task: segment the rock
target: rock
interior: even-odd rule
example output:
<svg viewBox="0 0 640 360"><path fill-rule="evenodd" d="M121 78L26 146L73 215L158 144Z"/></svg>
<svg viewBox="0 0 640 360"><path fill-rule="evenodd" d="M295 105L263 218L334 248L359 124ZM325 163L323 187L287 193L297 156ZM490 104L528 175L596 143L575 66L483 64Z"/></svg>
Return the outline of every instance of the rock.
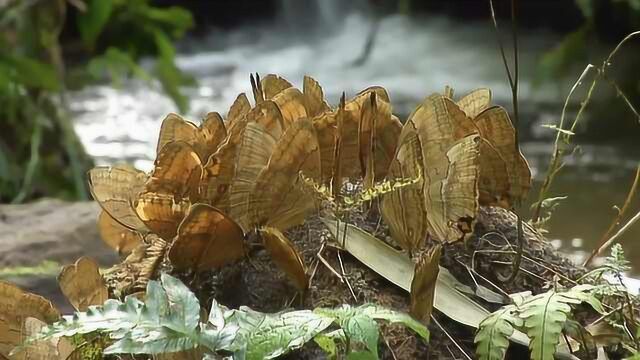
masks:
<svg viewBox="0 0 640 360"><path fill-rule="evenodd" d="M99 206L94 202L66 202L55 199L45 199L37 202L17 205L0 205L0 267L23 266L33 266L39 264L44 260L55 261L63 265L74 262L78 258L84 255L92 257L102 265L110 265L118 261L118 255L103 243L99 235L97 227L97 218L99 211Z"/></svg>
<svg viewBox="0 0 640 360"><path fill-rule="evenodd" d="M80 257L84 255L94 258L103 267L110 266L118 261L118 255L101 241L97 226L99 207L96 202L67 202L55 199L46 199L36 202L17 205L0 205L0 268L22 266L33 266L41 264L45 260L54 261L62 265L73 263ZM72 313L73 309L60 291L56 278L59 272L54 270L49 274L5 276L3 280L7 280L16 284L25 290L44 296L53 302L59 310L66 314Z"/></svg>

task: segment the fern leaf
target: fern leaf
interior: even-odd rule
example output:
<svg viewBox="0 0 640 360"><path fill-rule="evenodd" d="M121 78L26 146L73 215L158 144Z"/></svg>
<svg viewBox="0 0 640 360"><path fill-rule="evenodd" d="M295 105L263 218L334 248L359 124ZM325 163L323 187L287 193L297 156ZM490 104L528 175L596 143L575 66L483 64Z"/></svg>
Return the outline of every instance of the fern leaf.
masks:
<svg viewBox="0 0 640 360"><path fill-rule="evenodd" d="M508 337L514 333L514 327L522 327L524 321L514 315L516 307L512 305L506 306L491 314L481 322L474 340L477 345L476 352L479 360L500 360L504 359L509 343Z"/></svg>
<svg viewBox="0 0 640 360"><path fill-rule="evenodd" d="M242 306L239 310L232 310L224 317L227 324L238 326L238 333L233 348L235 358L244 358L248 360L271 359L279 356L301 347L315 336L323 331L333 323L334 318L315 313L309 310L304 310L271 314L261 313Z"/></svg>
<svg viewBox="0 0 640 360"><path fill-rule="evenodd" d="M571 311L570 304L580 304L582 301L571 296L567 296L552 290L533 297L522 305L520 316L524 321L524 325L526 332L530 338L531 359L536 360L553 360L556 347L559 342L561 333L565 323Z"/></svg>

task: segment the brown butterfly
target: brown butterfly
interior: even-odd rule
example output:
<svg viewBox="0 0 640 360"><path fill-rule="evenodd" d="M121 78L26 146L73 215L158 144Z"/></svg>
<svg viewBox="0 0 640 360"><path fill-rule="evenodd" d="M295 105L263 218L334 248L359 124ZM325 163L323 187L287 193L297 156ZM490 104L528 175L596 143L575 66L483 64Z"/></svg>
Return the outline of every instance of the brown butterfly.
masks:
<svg viewBox="0 0 640 360"><path fill-rule="evenodd" d="M479 129L482 136L494 147L504 160L507 168L509 188L508 194L501 199L502 205L508 208L522 201L526 196L531 186L531 172L528 163L520 151L516 149L516 133L508 114L504 108L498 106L494 106L481 112L474 120Z"/></svg>
<svg viewBox="0 0 640 360"><path fill-rule="evenodd" d="M13 348L22 344L26 338L25 329L25 321L29 318L34 318L46 323L50 324L60 319L60 314L50 301L38 295L24 291L11 283L0 280L0 357L10 358L9 355Z"/></svg>
<svg viewBox="0 0 640 360"><path fill-rule="evenodd" d="M194 204L180 225L178 230L178 234L169 251L169 258L174 266L178 269L193 269L197 271L201 271L218 268L244 256L244 235L242 229L234 221L219 210L209 205L203 204Z"/></svg>
<svg viewBox="0 0 640 360"><path fill-rule="evenodd" d="M320 174L320 156L318 143L314 127L310 119L300 119L291 125L282 136L276 145L270 158L267 167L261 171L256 181L254 189L250 196L249 208L252 222L259 227L268 226L276 228L282 231L303 221L306 214L315 208L315 202L313 196L302 190L301 178L297 175L301 172L307 177L318 181Z"/></svg>
<svg viewBox="0 0 640 360"><path fill-rule="evenodd" d="M468 118L453 101L441 95L435 94L426 98L410 117L415 125L422 147L422 155L424 170L424 183L423 190L431 237L437 240L450 242L462 239L471 231L478 207L479 149L480 137L473 133L473 124L468 125Z"/></svg>
<svg viewBox="0 0 640 360"><path fill-rule="evenodd" d="M441 255L442 245L436 244L422 254L421 254L415 267L414 274L411 285L411 297L410 314L416 319L428 324L430 321L435 295L435 289L439 272L439 262Z"/></svg>
<svg viewBox="0 0 640 360"><path fill-rule="evenodd" d="M154 163L154 168L149 177L145 185L145 192L150 193L158 193L174 195L178 199L189 197L196 199L199 197L199 186L203 172L203 166L200 158L191 145L186 142L180 141L173 141L163 146Z"/></svg>
<svg viewBox="0 0 640 360"><path fill-rule="evenodd" d="M422 156L422 144L418 136L413 120L409 119L405 124L400 135L398 148L389 170L388 179L406 179L421 178L417 183L397 189L384 195L381 207L381 213L383 218L388 225L393 239L404 249L411 254L415 249L419 249L427 238L428 230L428 224L426 204L424 190L424 162Z"/></svg>
<svg viewBox="0 0 640 360"><path fill-rule="evenodd" d="M303 291L308 287L308 279L303 261L299 253L289 239L278 229L270 227L264 227L259 229L259 233L265 248L269 253L271 257L280 269L291 279L298 290Z"/></svg>
<svg viewBox="0 0 640 360"><path fill-rule="evenodd" d="M226 136L226 129L222 118L217 112L210 112L206 116L202 123L198 128L194 123L185 120L177 114L170 114L163 120L160 131L156 152L159 155L166 144L176 141L180 141L185 142L191 145L204 162L214 152L222 141Z"/></svg>
<svg viewBox="0 0 640 360"><path fill-rule="evenodd" d="M179 225L189 209L191 202L186 198L176 198L173 194L167 193L148 191L139 195L135 203L135 211L138 217L142 220L152 233L156 234L166 241L171 241L176 234Z"/></svg>
<svg viewBox="0 0 640 360"><path fill-rule="evenodd" d="M262 79L260 81L261 88L264 95L264 100L272 99L278 94L288 88L292 88L294 86L285 79L277 75L273 74L269 74Z"/></svg>
<svg viewBox="0 0 640 360"><path fill-rule="evenodd" d="M248 156L268 154L266 158L270 155L269 149L260 149L255 147L243 147L243 142L249 142L256 139L254 129L250 130L251 136L245 134L248 124L258 124L268 133L274 137L279 137L283 130L284 125L280 111L276 104L269 99L258 104L241 119L236 120L229 129L228 136L220 147L209 159L205 165L203 179L201 183L201 194L208 202L227 212L230 206L230 188L234 181L236 170L251 172L251 169L243 167L248 164L252 164L253 159L247 159ZM244 149L241 167L237 168L240 152ZM252 181L252 175L246 174L249 178L244 180ZM253 144L259 147L261 144ZM241 175L240 178L246 175Z"/></svg>
<svg viewBox="0 0 640 360"><path fill-rule="evenodd" d="M73 264L65 266L58 276L58 281L61 291L77 311L86 311L89 305L102 305L108 298L108 290L104 280L100 273L98 264L93 260L87 257L82 257Z"/></svg>
<svg viewBox="0 0 640 360"><path fill-rule="evenodd" d="M88 172L90 190L94 198L106 213L114 220L126 228L145 234L150 231L143 221L139 218L134 209L134 204L139 194L143 192L145 184L148 178L147 174L132 167L127 165L117 165L110 167L99 166L92 169Z"/></svg>
<svg viewBox="0 0 640 360"><path fill-rule="evenodd" d="M232 126L237 120L242 118L251 110L251 106L245 94L241 92L237 97L234 102L231 106L227 114L227 126Z"/></svg>
<svg viewBox="0 0 640 360"><path fill-rule="evenodd" d="M490 90L486 88L480 88L472 91L457 101L458 106L462 109L469 118L473 119L483 111L489 107L491 103L492 95ZM451 96L448 97L453 99L453 91L451 88Z"/></svg>
<svg viewBox="0 0 640 360"><path fill-rule="evenodd" d="M310 117L315 117L324 113L330 111L330 107L327 103L324 98L324 94L322 89L318 82L314 79L308 76L304 76L303 84L303 88L304 102L307 114Z"/></svg>
<svg viewBox="0 0 640 360"><path fill-rule="evenodd" d="M110 247L120 254L127 255L136 247L141 243L143 238L141 234L124 226L111 217L106 211L102 210L98 218L98 227L102 240Z"/></svg>

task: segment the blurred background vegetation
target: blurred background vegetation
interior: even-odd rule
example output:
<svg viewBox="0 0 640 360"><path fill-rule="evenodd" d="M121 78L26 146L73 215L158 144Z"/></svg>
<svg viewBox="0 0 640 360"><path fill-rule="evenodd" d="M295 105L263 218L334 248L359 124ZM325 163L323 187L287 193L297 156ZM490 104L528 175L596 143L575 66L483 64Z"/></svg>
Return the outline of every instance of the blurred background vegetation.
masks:
<svg viewBox="0 0 640 360"><path fill-rule="evenodd" d="M87 198L85 172L93 164L74 131L68 100L69 92L91 84L109 82L116 88L132 77L161 87L182 114L188 110L189 100L184 87L195 85L195 80L176 65L176 42L184 37L196 41L214 28L230 29L254 22L277 19L284 7L306 6L306 1L267 0L261 1L77 0L0 0L0 202L22 202L46 196L74 199ZM599 64L605 56L601 49L609 49L628 33L640 28L640 0L585 0L563 1L519 0L519 20L522 32L534 32L544 27L562 35L562 40L537 61L536 78L538 83L548 83L567 76L573 76L588 63ZM410 17L425 14L440 14L460 22L489 20L488 1L470 0L462 1L374 0L354 2L372 8L375 16L402 12ZM617 95L609 90L603 96L603 103L615 103L621 106L596 107L594 118L626 118L622 121L590 121L588 135L596 139L616 139L637 137L637 132L627 131L637 124L621 103L608 100ZM640 51L633 47L623 52L626 59L611 75L633 103L640 103L640 74L635 67L640 61ZM495 1L500 15L507 16L509 1ZM141 59L152 59L152 66L141 66ZM484 39L489 46L494 46L495 39Z"/></svg>

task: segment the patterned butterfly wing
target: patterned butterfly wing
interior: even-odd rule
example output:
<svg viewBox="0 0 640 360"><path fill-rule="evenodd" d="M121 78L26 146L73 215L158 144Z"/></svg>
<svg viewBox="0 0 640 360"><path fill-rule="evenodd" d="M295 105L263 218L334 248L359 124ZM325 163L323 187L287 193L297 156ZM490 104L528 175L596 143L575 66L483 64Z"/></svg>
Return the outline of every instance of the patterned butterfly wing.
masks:
<svg viewBox="0 0 640 360"><path fill-rule="evenodd" d="M303 87L304 103L307 113L309 117L315 117L324 113L330 111L330 107L325 100L323 91L321 87L317 81L309 76L305 76L303 82Z"/></svg>
<svg viewBox="0 0 640 360"><path fill-rule="evenodd" d="M284 124L284 128L286 129L299 119L308 117L305 107L305 102L304 95L296 88L291 87L286 89L285 89L272 98L273 101L277 106L281 112Z"/></svg>
<svg viewBox="0 0 640 360"><path fill-rule="evenodd" d="M171 112L170 114L166 116L161 125L156 151L159 155L164 146L169 143L176 141L191 143L195 142L197 137L198 127L194 124L185 120L180 116Z"/></svg>
<svg viewBox="0 0 640 360"><path fill-rule="evenodd" d="M256 182L255 188L251 195L250 210L254 224L275 227L282 231L303 221L308 212L314 209L316 205L313 197L303 190L299 175L300 171L307 177L318 181L320 174L320 156L318 143L312 122L308 119L301 119L293 124L283 135L276 145L266 168L262 170Z"/></svg>
<svg viewBox="0 0 640 360"><path fill-rule="evenodd" d="M77 311L86 311L90 305L102 305L108 298L108 290L105 281L100 273L98 264L93 260L87 257L82 257L73 264L63 267L58 277L58 281L61 291Z"/></svg>
<svg viewBox="0 0 640 360"><path fill-rule="evenodd" d="M273 99L277 94L281 93L285 89L293 87L293 85L285 79L277 75L273 74L268 74L261 80L262 90L263 91L265 100Z"/></svg>
<svg viewBox="0 0 640 360"><path fill-rule="evenodd" d="M404 126L400 136L398 149L394 159L391 164L387 178L391 180L396 179L410 179L421 178L417 183L397 189L384 195L381 207L381 213L383 218L388 225L393 239L404 249L411 252L420 247L426 239L428 232L427 211L423 194L424 174L424 169L422 155L422 147L413 122L409 120Z"/></svg>
<svg viewBox="0 0 640 360"><path fill-rule="evenodd" d="M242 118L251 110L251 106L245 94L241 92L237 97L234 102L231 106L227 114L227 118L226 119L229 126L233 125L236 121Z"/></svg>
<svg viewBox="0 0 640 360"><path fill-rule="evenodd" d="M102 240L110 247L122 255L128 254L142 242L142 235L139 233L123 226L109 215L106 211L102 210L98 218L98 227Z"/></svg>
<svg viewBox="0 0 640 360"><path fill-rule="evenodd" d="M180 198L189 196L198 198L198 190L203 171L202 163L200 158L192 146L185 142L177 141L166 144L159 154L154 164L154 168L149 179L145 185L145 191L170 194Z"/></svg>
<svg viewBox="0 0 640 360"><path fill-rule="evenodd" d="M303 261L299 253L291 242L282 232L275 228L267 227L259 229L259 233L262 239L263 244L271 256L273 260L277 265L290 279L294 284L298 290L303 291L308 287L308 279Z"/></svg>
<svg viewBox="0 0 640 360"><path fill-rule="evenodd" d="M516 149L516 134L513 126L505 109L496 105L484 111L477 116L475 121L483 137L489 141L502 157L505 161L508 172L510 186L508 199L504 199L509 207L522 201L526 196L531 186L531 172L528 163L520 151Z"/></svg>
<svg viewBox="0 0 640 360"><path fill-rule="evenodd" d="M490 106L492 97L491 91L486 88L481 88L472 91L468 94L461 98L457 103L469 118L473 119L479 114Z"/></svg>
<svg viewBox="0 0 640 360"><path fill-rule="evenodd" d="M441 255L441 244L435 244L420 255L417 263L415 266L414 274L411 285L410 310L410 314L416 319L428 324L432 313L435 296L435 291L439 270L439 262Z"/></svg>
<svg viewBox="0 0 640 360"><path fill-rule="evenodd" d="M217 149L226 137L226 129L222 117L216 112L209 112L206 116L199 129L197 142L195 143L194 148L204 163Z"/></svg>
<svg viewBox="0 0 640 360"><path fill-rule="evenodd" d="M146 234L149 230L146 226L138 217L133 207L135 199L144 189L144 185L148 177L144 172L137 170L130 166L124 165L118 165L111 167L95 167L88 172L89 183L91 192L93 197L99 204L105 212L109 214L112 218L126 228Z"/></svg>
<svg viewBox="0 0 640 360"><path fill-rule="evenodd" d="M190 269L201 271L219 268L224 265L237 260L244 256L244 235L241 228L234 221L219 210L206 204L197 204L192 206L188 214L180 225L177 236L169 251L169 259L176 269Z"/></svg>
<svg viewBox="0 0 640 360"><path fill-rule="evenodd" d="M167 241L171 241L176 234L179 225L189 208L191 202L187 199L177 199L174 195L166 193L150 192L144 192L138 198L135 205L135 210L138 216L152 232Z"/></svg>

